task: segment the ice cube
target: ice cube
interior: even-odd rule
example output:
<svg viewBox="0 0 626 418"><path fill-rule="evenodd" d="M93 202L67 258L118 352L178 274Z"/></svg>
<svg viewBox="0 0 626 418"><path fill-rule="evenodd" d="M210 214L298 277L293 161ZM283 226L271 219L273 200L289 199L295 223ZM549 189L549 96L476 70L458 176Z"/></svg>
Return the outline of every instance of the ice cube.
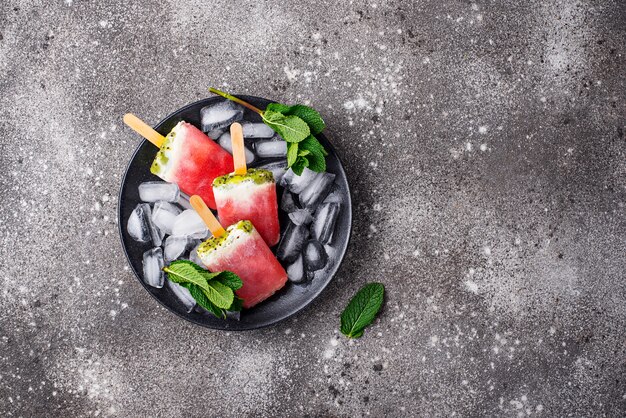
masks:
<svg viewBox="0 0 626 418"><path fill-rule="evenodd" d="M330 191L334 182L335 174L329 173L320 173L315 179L299 196L299 199L301 206L315 209L326 197Z"/></svg>
<svg viewBox="0 0 626 418"><path fill-rule="evenodd" d="M270 138L274 136L275 132L274 130L264 123L259 123L246 122L242 123L243 133L244 138Z"/></svg>
<svg viewBox="0 0 626 418"><path fill-rule="evenodd" d="M168 280L168 285L176 297L179 299L186 309L187 313L190 313L194 308L196 304L195 299L191 295L188 289L178 284Z"/></svg>
<svg viewBox="0 0 626 418"><path fill-rule="evenodd" d="M164 247L164 256L165 262L170 262L177 259L183 255L188 248L190 241L188 237L184 236L170 236L165 240Z"/></svg>
<svg viewBox="0 0 626 418"><path fill-rule="evenodd" d="M231 137L230 133L226 132L220 136L218 142L220 146L232 155L232 146ZM255 155L246 147L244 146L246 161L247 164L250 164L255 159Z"/></svg>
<svg viewBox="0 0 626 418"><path fill-rule="evenodd" d="M207 232L207 227L202 219L194 209L187 209L180 213L175 219L172 228L172 236L191 236L201 238L205 237Z"/></svg>
<svg viewBox="0 0 626 418"><path fill-rule="evenodd" d="M171 235L175 219L181 212L180 208L179 208L171 203L162 201L159 201L155 203L152 213L152 221L160 230L166 234Z"/></svg>
<svg viewBox="0 0 626 418"><path fill-rule="evenodd" d="M257 155L261 158L281 157L285 157L287 154L287 143L281 139L279 140L256 141L255 146Z"/></svg>
<svg viewBox="0 0 626 418"><path fill-rule="evenodd" d="M286 171L287 167L287 160L283 160L279 161L273 162L267 164L255 167L259 169L264 169L272 172L274 179L276 184L280 184L282 178Z"/></svg>
<svg viewBox="0 0 626 418"><path fill-rule="evenodd" d="M306 266L307 271L311 272L316 271L323 268L326 264L328 257L324 248L318 241L312 240L308 242L304 251L304 255Z"/></svg>
<svg viewBox="0 0 626 418"><path fill-rule="evenodd" d="M309 210L305 209L298 209L288 214L291 221L296 225L309 225L313 220L312 214Z"/></svg>
<svg viewBox="0 0 626 418"><path fill-rule="evenodd" d="M189 238L194 239L200 240L204 240L209 237L209 232L207 228L205 231L201 232L199 232L189 235Z"/></svg>
<svg viewBox="0 0 626 418"><path fill-rule="evenodd" d="M276 251L276 255L278 259L287 262L291 262L295 260L302 249L309 235L309 231L307 227L303 225L296 225L290 222L287 227L283 235Z"/></svg>
<svg viewBox="0 0 626 418"><path fill-rule="evenodd" d="M149 205L145 203L141 203L136 206L129 218L127 224L127 233L136 241L143 242L147 242L151 240L150 228L148 222L150 209Z"/></svg>
<svg viewBox="0 0 626 418"><path fill-rule="evenodd" d="M290 281L295 283L299 283L303 282L306 277L305 274L304 267L303 258L302 254L299 254L294 262L289 265L286 270L288 277Z"/></svg>
<svg viewBox="0 0 626 418"><path fill-rule="evenodd" d="M208 132L207 131L207 136L212 139L215 140L219 138L224 132L224 129L214 129Z"/></svg>
<svg viewBox="0 0 626 418"><path fill-rule="evenodd" d="M328 195L324 200L323 203L334 202L338 203L342 203L343 201L343 195L335 188L336 189L331 189L330 193Z"/></svg>
<svg viewBox="0 0 626 418"><path fill-rule="evenodd" d="M153 245L156 247L160 247L164 238L165 234L152 220L152 211L148 205L146 211L147 216L146 218L148 223L151 235Z"/></svg>
<svg viewBox="0 0 626 418"><path fill-rule="evenodd" d="M282 186L286 189L288 190L292 182L295 175L295 173L290 169L286 171L281 180L278 184Z"/></svg>
<svg viewBox="0 0 626 418"><path fill-rule="evenodd" d="M207 132L211 131L215 129L220 129L228 126L234 122L243 119L244 108L241 106L229 100L225 100L208 106L203 107L200 111L202 131Z"/></svg>
<svg viewBox="0 0 626 418"><path fill-rule="evenodd" d="M197 253L197 251L201 243L199 243L192 249L189 255L189 260L202 267L204 267L204 265L202 261L199 257Z"/></svg>
<svg viewBox="0 0 626 418"><path fill-rule="evenodd" d="M320 243L325 244L329 242L333 233L340 208L340 203L330 202L329 203L325 203L320 206L315 213L314 220L311 226L311 236L320 242Z"/></svg>
<svg viewBox="0 0 626 418"><path fill-rule="evenodd" d="M159 181L142 182L138 187L140 199L145 202L153 202L160 201L175 202L178 200L180 192L178 187L176 184Z"/></svg>
<svg viewBox="0 0 626 418"><path fill-rule="evenodd" d="M282 185L293 193L298 194L307 188L310 184L314 182L317 177L321 174L313 171L305 167L300 176L296 175L290 168L283 177L282 181Z"/></svg>
<svg viewBox="0 0 626 418"><path fill-rule="evenodd" d="M143 278L145 283L156 288L162 288L164 283L164 273L161 269L164 267L163 252L159 246L143 253Z"/></svg>
<svg viewBox="0 0 626 418"><path fill-rule="evenodd" d="M290 213L298 209L295 199L292 194L288 190L284 190L281 198L280 209L288 213Z"/></svg>
<svg viewBox="0 0 626 418"><path fill-rule="evenodd" d="M192 209L192 207L189 201L189 196L186 194L181 192L177 202L178 205L185 209Z"/></svg>

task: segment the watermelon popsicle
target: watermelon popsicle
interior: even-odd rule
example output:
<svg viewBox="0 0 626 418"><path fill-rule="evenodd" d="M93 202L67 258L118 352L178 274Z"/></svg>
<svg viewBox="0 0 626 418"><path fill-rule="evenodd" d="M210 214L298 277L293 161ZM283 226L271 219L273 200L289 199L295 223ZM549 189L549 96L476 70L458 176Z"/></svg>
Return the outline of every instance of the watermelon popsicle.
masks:
<svg viewBox="0 0 626 418"><path fill-rule="evenodd" d="M190 203L207 225L213 236L202 243L196 251L200 259L210 271L214 272L227 270L238 274L244 285L234 293L242 299L244 308L250 308L268 298L283 287L287 280L287 273L249 220L242 220L230 226L225 230L217 220L199 196L195 195L190 198Z"/></svg>
<svg viewBox="0 0 626 418"><path fill-rule="evenodd" d="M231 125L231 135L235 172L218 177L213 182L213 189L220 222L225 225L232 225L243 220L250 221L269 247L276 245L280 238L280 227L278 217L278 209L275 180L271 171L260 169L247 169L246 164L242 127L238 122Z"/></svg>
<svg viewBox="0 0 626 418"><path fill-rule="evenodd" d="M127 125L159 148L151 167L151 172L168 182L176 183L183 192L189 195L195 194L201 196L211 208L216 208L212 185L213 180L217 177L230 172L233 166L233 157L192 124L181 121L164 137L134 115L126 114L123 119Z"/></svg>

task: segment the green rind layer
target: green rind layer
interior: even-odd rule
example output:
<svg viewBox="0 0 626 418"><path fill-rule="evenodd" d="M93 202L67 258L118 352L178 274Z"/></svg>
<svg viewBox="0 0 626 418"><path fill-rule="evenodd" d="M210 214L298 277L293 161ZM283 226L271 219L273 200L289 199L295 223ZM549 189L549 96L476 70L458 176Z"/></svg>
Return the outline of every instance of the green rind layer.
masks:
<svg viewBox="0 0 626 418"><path fill-rule="evenodd" d="M151 173L163 178L167 170L168 163L173 155L173 150L175 138L178 130L182 123L183 122L179 122L168 134L156 155L150 169Z"/></svg>
<svg viewBox="0 0 626 418"><path fill-rule="evenodd" d="M232 173L218 177L213 182L213 187L223 187L241 183L251 181L257 184L274 183L274 178L272 172L267 170L251 168L247 170L246 174L238 174Z"/></svg>
<svg viewBox="0 0 626 418"><path fill-rule="evenodd" d="M219 237L214 237L210 238L203 242L197 250L198 255L202 258L205 255L217 249L225 244L230 234L233 230L238 229L243 231L247 233L251 233L254 228L251 222L246 220L242 220L230 226L226 229L226 233Z"/></svg>

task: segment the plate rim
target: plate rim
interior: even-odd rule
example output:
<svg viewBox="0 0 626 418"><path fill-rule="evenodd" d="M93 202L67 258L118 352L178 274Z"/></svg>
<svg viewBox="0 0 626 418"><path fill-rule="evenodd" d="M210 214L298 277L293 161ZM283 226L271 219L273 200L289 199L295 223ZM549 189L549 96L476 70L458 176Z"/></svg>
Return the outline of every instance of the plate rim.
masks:
<svg viewBox="0 0 626 418"><path fill-rule="evenodd" d="M312 304L327 287L334 278L337 272L343 263L352 239L352 194L346 169L342 160L331 141L322 132L321 134L330 147L332 152L337 159L346 179L346 187L349 211L348 212L348 223L347 240L339 261L329 272L329 277L322 286L317 289L307 301L296 309L290 312L253 326L233 328L225 327L216 327L180 313L165 303L151 291L147 285L134 269L123 238L122 203L123 193L130 168L137 154L147 141L144 137L138 143L125 166L118 193L117 206L118 234L121 246L133 276L138 280L146 292L163 307L180 319L208 329L231 332L231 331L240 332L266 328L277 324L300 313ZM166 122L177 114L212 99L218 99L222 96L215 95L200 99L181 107L162 118L153 128L158 131ZM278 103L273 100L256 96L233 94L233 96L244 99L249 98Z"/></svg>

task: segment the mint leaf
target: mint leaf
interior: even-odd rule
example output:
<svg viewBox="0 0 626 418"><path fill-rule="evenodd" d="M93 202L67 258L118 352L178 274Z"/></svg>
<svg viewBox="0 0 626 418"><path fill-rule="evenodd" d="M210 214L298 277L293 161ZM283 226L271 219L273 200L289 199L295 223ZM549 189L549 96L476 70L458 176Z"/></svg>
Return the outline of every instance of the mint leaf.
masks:
<svg viewBox="0 0 626 418"><path fill-rule="evenodd" d="M215 279L224 285L228 287L234 291L240 289L243 285L243 283L239 276L232 272L228 271L223 271L217 274L219 275Z"/></svg>
<svg viewBox="0 0 626 418"><path fill-rule="evenodd" d="M239 298L240 297L235 296L234 300L230 308L226 310L231 311L241 311L243 308L243 299Z"/></svg>
<svg viewBox="0 0 626 418"><path fill-rule="evenodd" d="M168 266L162 269L167 273L170 280L178 284L189 283L195 284L204 290L208 290L207 278L200 272L196 269L197 265L196 264L186 260L178 260L173 262Z"/></svg>
<svg viewBox="0 0 626 418"><path fill-rule="evenodd" d="M308 162L308 168L316 172L322 172L326 171L325 150L324 148L314 136L310 135L298 144L300 149L305 150L310 152L304 156Z"/></svg>
<svg viewBox="0 0 626 418"><path fill-rule="evenodd" d="M227 309L232 305L234 298L234 293L232 288L220 281L223 280L234 286L238 285L241 281L233 272L222 272L212 273L192 262L187 260L178 260L173 262L168 266L163 268L170 280L181 285L189 283L197 286L210 302L218 308Z"/></svg>
<svg viewBox="0 0 626 418"><path fill-rule="evenodd" d="M341 324L340 328L341 332L349 338L360 338L363 334L365 327L372 323L382 305L384 297L384 286L380 283L369 283L362 287L352 299L344 310L341 315Z"/></svg>
<svg viewBox="0 0 626 418"><path fill-rule="evenodd" d="M297 175L300 176L302 173L305 167L308 167L309 163L306 157L298 157L296 161L291 167L292 171Z"/></svg>
<svg viewBox="0 0 626 418"><path fill-rule="evenodd" d="M300 118L306 122L309 127L312 134L316 134L320 133L324 130L326 125L321 116L317 111L310 107L303 105L296 104L292 106L285 112L280 112L286 115L291 115L296 116Z"/></svg>
<svg viewBox="0 0 626 418"><path fill-rule="evenodd" d="M208 298L211 302L219 308L225 309L229 308L232 304L234 299L234 294L233 290L229 287L223 284L217 280L212 280L207 282L207 288L202 288L203 292Z"/></svg>
<svg viewBox="0 0 626 418"><path fill-rule="evenodd" d="M263 121L275 131L287 142L300 142L310 135L310 128L302 119L296 116L283 115L282 113L270 110L266 110L263 115Z"/></svg>
<svg viewBox="0 0 626 418"><path fill-rule="evenodd" d="M310 135L298 144L301 149L306 149L312 152L316 152L324 156L328 155L328 154L323 146L313 135Z"/></svg>
<svg viewBox="0 0 626 418"><path fill-rule="evenodd" d="M313 171L318 172L325 172L326 170L326 163L325 159L323 155L314 154L310 154L303 158L306 158L308 162L308 168Z"/></svg>
<svg viewBox="0 0 626 418"><path fill-rule="evenodd" d="M189 289L191 295L201 307L212 313L215 316L221 319L225 319L225 314L223 310L214 305L205 295L200 287L194 284L190 283L184 283L180 284L188 289Z"/></svg>
<svg viewBox="0 0 626 418"><path fill-rule="evenodd" d="M287 113L291 108L291 106L279 103L271 103L267 105L266 110L267 112L268 110L278 112L283 114L287 114Z"/></svg>
<svg viewBox="0 0 626 418"><path fill-rule="evenodd" d="M298 104L291 106L279 103L271 103L266 107L266 111L278 112L286 116L296 116L303 120L309 127L312 134L317 134L322 132L325 128L325 123L319 113L313 108L303 105Z"/></svg>
<svg viewBox="0 0 626 418"><path fill-rule="evenodd" d="M299 151L299 147L298 143L295 143L291 142L293 143L288 143L287 150L287 162L288 166L292 166L295 162L298 156Z"/></svg>

